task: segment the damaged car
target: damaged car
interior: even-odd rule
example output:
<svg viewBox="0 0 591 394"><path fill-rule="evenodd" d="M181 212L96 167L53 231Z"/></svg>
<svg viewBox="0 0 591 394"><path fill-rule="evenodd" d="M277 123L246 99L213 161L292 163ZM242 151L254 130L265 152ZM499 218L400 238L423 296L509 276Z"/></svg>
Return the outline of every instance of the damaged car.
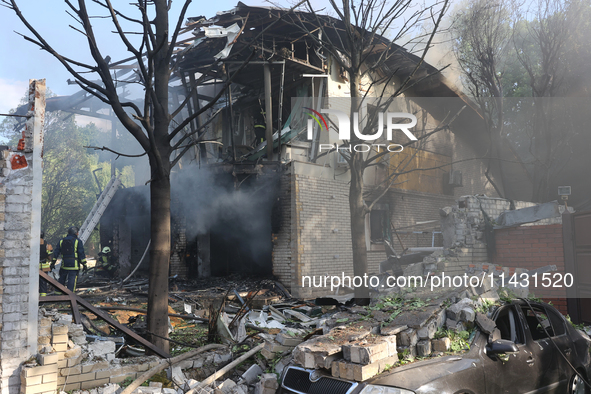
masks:
<svg viewBox="0 0 591 394"><path fill-rule="evenodd" d="M494 309L490 319L483 314L477 314L477 324L468 352L431 358L396 367L363 382L355 382L332 377L328 371L307 369L292 366L284 370L280 393L314 394L318 393L343 394L436 394L557 393L582 394L591 392L585 383L588 379L591 362L590 354L591 340L585 333L575 328L553 307L546 303L521 300L517 300Z"/></svg>

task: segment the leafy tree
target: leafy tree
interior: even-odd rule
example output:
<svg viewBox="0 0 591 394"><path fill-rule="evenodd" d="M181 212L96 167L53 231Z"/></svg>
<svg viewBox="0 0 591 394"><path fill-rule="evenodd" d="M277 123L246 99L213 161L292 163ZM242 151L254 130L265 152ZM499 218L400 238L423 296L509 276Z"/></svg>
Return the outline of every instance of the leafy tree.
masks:
<svg viewBox="0 0 591 394"><path fill-rule="evenodd" d="M493 2L486 0L468 0L464 7L455 15L453 32L454 38L453 42L455 54L461 69L463 85L476 102L483 117L490 144L487 167L485 175L499 196L506 197L506 189L502 183L504 178L501 157L503 139L504 117L504 105L503 98L505 94L503 80L508 51L511 49L512 17L509 0L500 0ZM495 167L501 179L495 180L491 175L491 171Z"/></svg>
<svg viewBox="0 0 591 394"><path fill-rule="evenodd" d="M110 162L99 162L99 154L88 150L85 146L98 143L106 133L102 132L92 123L82 127L77 125L75 117L60 111L46 113L44 128L42 207L41 222L48 242L54 244L66 234L66 230L72 225L81 226L96 200L98 188L91 172L100 168L104 169L98 174L99 180L104 187L110 177ZM6 118L0 126L0 135L8 139L10 145L16 145L20 137L21 123L17 118ZM133 170L129 166L123 168L122 185L133 185ZM94 232L86 244L88 250L90 245L98 246L98 236ZM53 95L48 91L48 96Z"/></svg>

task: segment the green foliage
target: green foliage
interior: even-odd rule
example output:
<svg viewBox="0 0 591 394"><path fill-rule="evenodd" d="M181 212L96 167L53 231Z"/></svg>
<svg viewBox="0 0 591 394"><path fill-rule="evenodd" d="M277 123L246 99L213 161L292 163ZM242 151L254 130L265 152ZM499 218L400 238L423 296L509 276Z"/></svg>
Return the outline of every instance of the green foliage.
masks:
<svg viewBox="0 0 591 394"><path fill-rule="evenodd" d="M469 340L470 336L470 331L462 331L458 332L452 331L448 331L448 336L451 341L450 347L450 351L455 352L460 352L464 350L469 350L470 348Z"/></svg>
<svg viewBox="0 0 591 394"><path fill-rule="evenodd" d="M466 331L466 330L458 332L441 328L434 334L434 339L440 339L446 337L450 338L450 351L455 353L470 349L471 335L473 331Z"/></svg>
<svg viewBox="0 0 591 394"><path fill-rule="evenodd" d="M487 314L492 306L496 305L495 304L494 302L486 300L483 300L479 306L475 308L475 312L478 312L483 314Z"/></svg>
<svg viewBox="0 0 591 394"><path fill-rule="evenodd" d="M507 302L505 303L511 302L517 298L518 298L516 294L510 289L507 288L503 288L503 290L498 292L500 300L503 302Z"/></svg>
<svg viewBox="0 0 591 394"><path fill-rule="evenodd" d="M109 145L111 133L101 130L92 123L82 126L77 125L75 117L63 112L56 112L46 112L44 130L42 209L42 228L45 232L47 242L54 245L65 235L68 228L73 225L81 226L96 200L99 190L92 173L94 170L101 169L95 173L102 189L111 177L110 158L88 149L84 146L97 145ZM0 135L8 140L8 145L15 146L20 138L23 125L18 118L6 118L0 125ZM122 185L134 186L134 172L130 165L121 170ZM85 248L87 252L99 244L98 231L95 231L88 240ZM49 91L48 96L53 96Z"/></svg>
<svg viewBox="0 0 591 394"><path fill-rule="evenodd" d="M583 323L579 324L576 324L572 322L570 315L566 315L566 319L575 329L584 330L585 326Z"/></svg>
<svg viewBox="0 0 591 394"><path fill-rule="evenodd" d="M131 384L135 379L131 377L129 377L127 378L119 384L121 386L119 387L125 388Z"/></svg>
<svg viewBox="0 0 591 394"><path fill-rule="evenodd" d="M415 297L406 304L408 310L416 310L421 309L428 305L428 303L419 298Z"/></svg>

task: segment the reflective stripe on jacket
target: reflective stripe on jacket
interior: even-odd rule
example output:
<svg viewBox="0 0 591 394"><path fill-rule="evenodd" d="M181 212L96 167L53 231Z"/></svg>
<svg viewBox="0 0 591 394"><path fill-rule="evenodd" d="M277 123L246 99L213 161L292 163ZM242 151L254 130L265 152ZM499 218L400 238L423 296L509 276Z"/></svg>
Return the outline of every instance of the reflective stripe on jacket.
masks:
<svg viewBox="0 0 591 394"><path fill-rule="evenodd" d="M69 235L64 238L57 244L55 249L53 255L55 259L59 258L60 254L62 254L62 249L63 241L67 239L73 242L74 246L74 255L63 255L61 269L68 270L80 270L79 263L86 265L86 259L82 242L74 235Z"/></svg>

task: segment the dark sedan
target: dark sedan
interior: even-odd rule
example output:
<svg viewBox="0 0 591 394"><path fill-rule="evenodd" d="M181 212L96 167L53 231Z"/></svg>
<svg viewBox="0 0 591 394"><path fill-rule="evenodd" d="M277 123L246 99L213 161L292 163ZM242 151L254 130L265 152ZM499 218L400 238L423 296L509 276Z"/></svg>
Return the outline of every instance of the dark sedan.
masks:
<svg viewBox="0 0 591 394"><path fill-rule="evenodd" d="M529 304L520 300L497 308L492 316L497 328L492 339L481 331L476 332L469 351L462 354L433 358L401 366L361 383L337 379L319 370L315 371L294 367L287 368L282 380L281 393L316 394L438 394L556 393L590 394L580 375L586 380L589 375L591 362L590 351L591 341L587 335L577 330L553 307L545 303L533 302ZM558 353L565 354L566 359Z"/></svg>

